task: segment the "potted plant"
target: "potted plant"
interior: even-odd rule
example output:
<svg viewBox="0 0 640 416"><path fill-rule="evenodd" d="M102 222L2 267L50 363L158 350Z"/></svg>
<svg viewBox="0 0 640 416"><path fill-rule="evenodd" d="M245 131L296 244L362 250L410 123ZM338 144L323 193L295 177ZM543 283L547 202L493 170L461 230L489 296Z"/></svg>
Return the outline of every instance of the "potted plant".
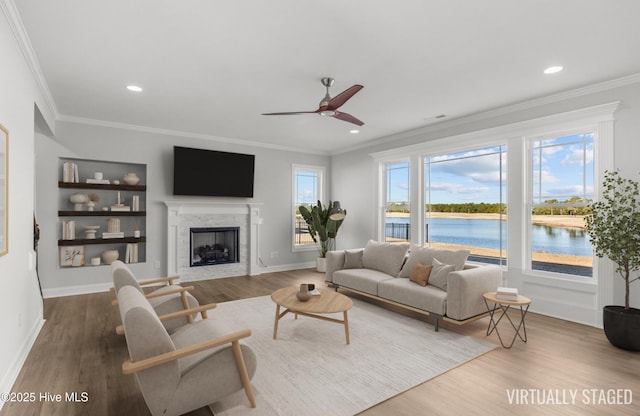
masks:
<svg viewBox="0 0 640 416"><path fill-rule="evenodd" d="M317 270L321 272L326 271L326 253L332 249L337 233L346 215L346 210L341 210L339 201L333 202L331 200L327 206L323 206L320 200L317 205L313 205L309 208L303 205L299 206L299 212L307 224L309 233L312 239L318 247L320 256L317 260Z"/></svg>
<svg viewBox="0 0 640 416"><path fill-rule="evenodd" d="M635 351L640 351L640 309L630 307L629 303L630 295L630 284L639 279L637 273L640 268L640 191L638 182L630 179L621 177L618 171L606 171L603 183L602 200L590 204L591 213L585 217L586 228L597 257L607 257L617 265L616 272L624 279L625 295L625 301L624 306L612 305L605 306L603 312L603 323L605 333L611 344L623 349Z"/></svg>

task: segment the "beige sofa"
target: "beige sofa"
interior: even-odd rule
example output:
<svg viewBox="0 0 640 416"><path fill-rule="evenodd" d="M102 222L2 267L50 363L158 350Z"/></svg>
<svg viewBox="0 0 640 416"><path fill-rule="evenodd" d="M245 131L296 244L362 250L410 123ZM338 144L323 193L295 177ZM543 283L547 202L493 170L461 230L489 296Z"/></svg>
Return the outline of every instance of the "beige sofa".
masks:
<svg viewBox="0 0 640 416"><path fill-rule="evenodd" d="M470 252L466 250L445 250L429 248L406 244L392 244L369 241L364 248L341 251L331 251L327 253L327 262L326 279L331 287L340 288L407 308L436 318L435 330L438 331L440 319L460 324L472 321L485 315L487 311L482 297L483 293L496 290L502 283L501 267L488 265L473 265L465 262ZM424 274L428 274L428 283L417 283Z"/></svg>

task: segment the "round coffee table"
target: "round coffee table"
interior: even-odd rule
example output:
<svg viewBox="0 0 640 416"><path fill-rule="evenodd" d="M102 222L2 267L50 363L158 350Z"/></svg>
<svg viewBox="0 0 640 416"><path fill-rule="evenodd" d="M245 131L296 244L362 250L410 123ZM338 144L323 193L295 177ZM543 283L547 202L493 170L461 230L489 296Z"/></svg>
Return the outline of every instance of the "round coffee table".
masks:
<svg viewBox="0 0 640 416"><path fill-rule="evenodd" d="M346 296L334 291L325 289L319 289L320 295L313 296L308 301L304 302L297 299L298 287L290 287L276 290L271 296L272 300L277 304L276 309L273 335L273 339L277 339L278 321L288 313L294 313L297 320L297 315L301 315L323 320L336 323L343 324L345 329L346 344L350 344L348 321L348 310L352 307L353 303L351 299ZM343 320L328 317L323 314L343 313ZM280 313L281 307L286 309Z"/></svg>

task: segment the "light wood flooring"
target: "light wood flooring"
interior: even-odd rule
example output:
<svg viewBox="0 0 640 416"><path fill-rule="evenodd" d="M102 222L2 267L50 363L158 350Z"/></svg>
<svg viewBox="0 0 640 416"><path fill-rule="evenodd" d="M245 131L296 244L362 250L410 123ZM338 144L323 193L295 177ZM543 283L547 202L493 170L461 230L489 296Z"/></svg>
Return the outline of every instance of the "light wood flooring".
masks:
<svg viewBox="0 0 640 416"><path fill-rule="evenodd" d="M364 416L413 415L607 415L640 416L640 354L617 349L609 344L601 330L529 312L526 320L528 343L517 340L512 350L502 349L495 334L485 337L488 317L464 326L442 323L440 327L496 343L498 348L393 398L363 412ZM4 403L0 416L33 415L94 415L150 415L133 377L121 374L121 363L129 357L124 337L116 335L114 328L120 321L117 309L111 305L111 293L45 299L46 322L16 382L12 392L35 393L38 399L31 403ZM268 273L253 277L238 277L188 283L196 287L194 294L201 303L219 302L266 295L279 288L310 281L323 286L324 275L310 269L286 272ZM611 389L631 390L631 403L610 405L592 404L587 401L608 399L600 394ZM62 402L48 402L40 398L40 393L62 394ZM522 401L526 393L529 404L510 404L509 397L514 391ZM65 393L78 392L78 402L65 402ZM191 412L190 416L211 415L207 408ZM510 328L503 322L499 328L507 335ZM429 353L429 345L415 345L420 348ZM545 404L531 404L532 397L535 401L544 400ZM416 319L431 321L428 317L417 315ZM571 393L576 393L575 404L566 404L572 402ZM88 400L82 402L84 391Z"/></svg>

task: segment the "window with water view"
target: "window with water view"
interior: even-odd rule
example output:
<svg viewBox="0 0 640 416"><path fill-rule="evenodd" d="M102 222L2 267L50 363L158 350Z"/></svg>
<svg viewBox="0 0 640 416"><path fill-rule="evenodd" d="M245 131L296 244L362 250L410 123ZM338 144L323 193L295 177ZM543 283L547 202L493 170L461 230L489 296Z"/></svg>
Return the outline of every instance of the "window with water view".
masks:
<svg viewBox="0 0 640 416"><path fill-rule="evenodd" d="M424 158L425 212L425 244L435 248L458 249L468 249L471 253L469 260L474 261L506 265L506 145L491 147Z"/></svg>
<svg viewBox="0 0 640 416"><path fill-rule="evenodd" d="M409 187L410 175L410 166L409 162L387 163L385 167L386 179L386 201L385 224L385 242L409 242L411 239L410 230L411 226L410 209L410 191Z"/></svg>
<svg viewBox="0 0 640 416"><path fill-rule="evenodd" d="M531 259L531 269L588 277L592 277L593 255L592 247L585 229L584 217L587 213L586 205L593 199L594 191L594 133L588 132L579 134L532 140L530 145L532 162L532 182L530 200L532 209L530 235Z"/></svg>

